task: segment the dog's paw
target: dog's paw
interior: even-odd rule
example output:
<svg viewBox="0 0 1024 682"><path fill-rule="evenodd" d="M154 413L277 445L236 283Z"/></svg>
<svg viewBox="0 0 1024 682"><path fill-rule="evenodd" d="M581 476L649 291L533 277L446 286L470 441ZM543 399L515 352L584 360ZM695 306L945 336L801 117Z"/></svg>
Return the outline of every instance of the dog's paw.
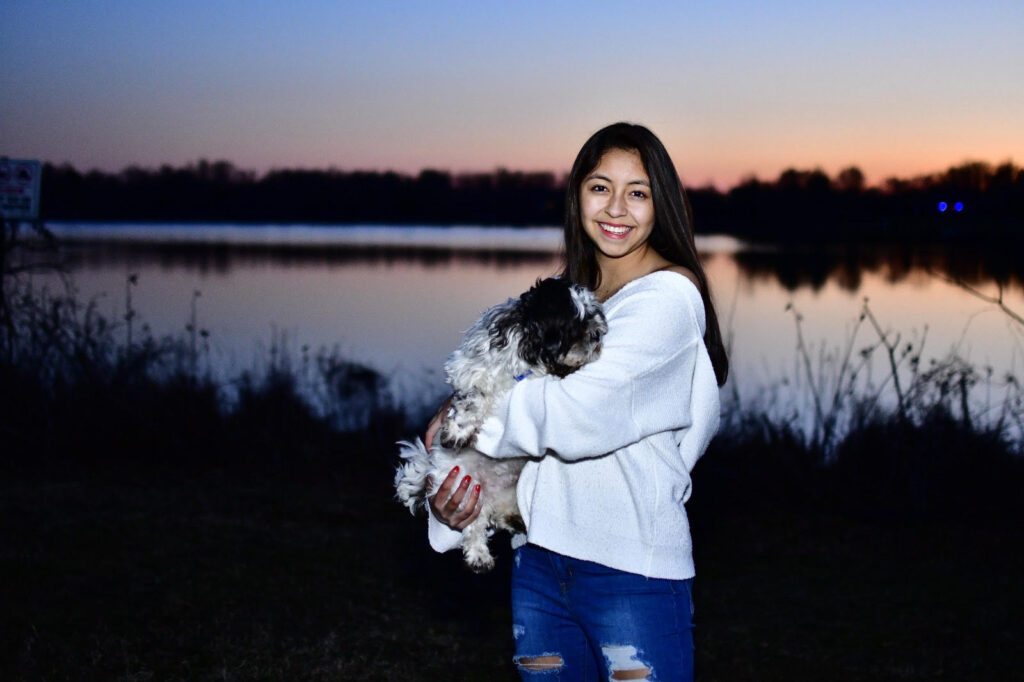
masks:
<svg viewBox="0 0 1024 682"><path fill-rule="evenodd" d="M464 530L462 541L462 551L465 562L475 573L485 573L494 568L495 561L488 547L487 522L484 518L485 514L481 514L477 519Z"/></svg>
<svg viewBox="0 0 1024 682"><path fill-rule="evenodd" d="M459 450L473 445L476 440L476 430L465 426L460 426L453 420L448 419L442 426L439 433L441 443L445 448Z"/></svg>
<svg viewBox="0 0 1024 682"><path fill-rule="evenodd" d="M469 568L474 572L480 574L490 572L495 566L495 559L485 544L482 548L464 548L464 559Z"/></svg>
<svg viewBox="0 0 1024 682"><path fill-rule="evenodd" d="M442 435L441 443L445 448L458 451L473 446L476 440L475 434L473 434L468 438L446 438Z"/></svg>

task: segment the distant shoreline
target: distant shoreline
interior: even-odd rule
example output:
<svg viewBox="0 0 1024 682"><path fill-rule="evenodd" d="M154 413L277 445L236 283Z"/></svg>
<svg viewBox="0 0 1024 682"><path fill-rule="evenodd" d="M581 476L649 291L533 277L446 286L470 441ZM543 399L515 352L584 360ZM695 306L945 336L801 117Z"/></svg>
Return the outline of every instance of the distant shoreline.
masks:
<svg viewBox="0 0 1024 682"><path fill-rule="evenodd" d="M353 226L391 225L398 226L486 226L494 228L561 225L564 212L565 184L552 174L504 171L463 175L427 170L414 177L395 173L281 170L258 178L226 162L204 163L184 168L128 169L119 174L81 173L69 166L43 165L40 215L43 221L186 224L199 222L242 225ZM997 166L973 161L935 175L905 180L889 179L882 188L867 187L862 173L853 166L832 177L819 170L786 170L774 182L750 179L724 192L706 187L688 188L697 233L726 234L758 244L958 243L1019 244L1024 237L1024 170L1008 163Z"/></svg>

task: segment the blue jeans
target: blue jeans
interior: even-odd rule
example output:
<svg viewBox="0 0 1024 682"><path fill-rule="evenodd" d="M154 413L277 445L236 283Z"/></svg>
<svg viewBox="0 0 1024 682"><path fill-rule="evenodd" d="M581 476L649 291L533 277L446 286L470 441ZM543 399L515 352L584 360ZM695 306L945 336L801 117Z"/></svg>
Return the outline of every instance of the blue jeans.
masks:
<svg viewBox="0 0 1024 682"><path fill-rule="evenodd" d="M512 579L513 634L515 638L515 662L523 680L554 680L591 681L612 679L692 681L693 677L693 605L691 593L692 580L672 580L649 578L617 570L592 562L570 558L528 543L515 551Z"/></svg>

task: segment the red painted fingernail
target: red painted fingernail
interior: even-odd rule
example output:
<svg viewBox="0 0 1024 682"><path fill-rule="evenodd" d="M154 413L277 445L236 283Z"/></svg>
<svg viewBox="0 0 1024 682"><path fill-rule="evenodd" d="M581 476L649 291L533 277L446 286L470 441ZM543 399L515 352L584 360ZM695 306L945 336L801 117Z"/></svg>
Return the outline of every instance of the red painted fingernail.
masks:
<svg viewBox="0 0 1024 682"><path fill-rule="evenodd" d="M481 489L481 485L479 484L477 484L474 489L475 489L476 492L479 493Z"/></svg>
<svg viewBox="0 0 1024 682"><path fill-rule="evenodd" d="M467 484L470 482L471 478L468 474L467 476L465 476L462 482L465 484Z"/></svg>
<svg viewBox="0 0 1024 682"><path fill-rule="evenodd" d="M452 474L457 474L459 471L459 466L455 466L452 470Z"/></svg>

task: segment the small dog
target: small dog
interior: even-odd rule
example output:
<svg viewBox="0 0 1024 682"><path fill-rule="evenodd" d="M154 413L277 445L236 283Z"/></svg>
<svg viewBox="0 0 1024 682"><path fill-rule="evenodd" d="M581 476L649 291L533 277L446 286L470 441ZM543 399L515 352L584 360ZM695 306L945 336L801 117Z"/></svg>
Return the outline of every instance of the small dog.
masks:
<svg viewBox="0 0 1024 682"><path fill-rule="evenodd" d="M463 531L462 548L466 563L476 572L487 572L495 565L486 541L495 528L521 533L524 529L516 499L516 484L526 458L490 458L472 448L478 430L498 399L526 376L554 375L563 377L598 357L607 323L600 305L591 291L559 277L540 280L518 299L511 299L484 312L445 364L446 378L455 393L438 435L439 444L427 451L421 440L400 442L400 456L405 462L398 467L395 478L396 495L413 513L431 497L455 465L482 485L481 514Z"/></svg>

